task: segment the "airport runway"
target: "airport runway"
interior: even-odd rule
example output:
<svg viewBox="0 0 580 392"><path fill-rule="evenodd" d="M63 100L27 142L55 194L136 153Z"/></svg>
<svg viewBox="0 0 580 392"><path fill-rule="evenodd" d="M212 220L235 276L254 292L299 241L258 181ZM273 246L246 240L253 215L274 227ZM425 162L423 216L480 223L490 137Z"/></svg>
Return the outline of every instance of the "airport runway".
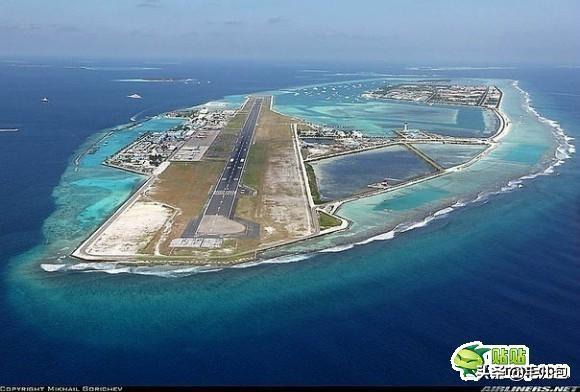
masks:
<svg viewBox="0 0 580 392"><path fill-rule="evenodd" d="M195 236L203 217L212 215L222 216L231 220L234 215L237 196L248 154L250 149L261 107L263 102L263 98L251 98L252 100L250 111L236 141L232 152L207 204L203 214L198 219L194 229L190 227L188 234Z"/></svg>

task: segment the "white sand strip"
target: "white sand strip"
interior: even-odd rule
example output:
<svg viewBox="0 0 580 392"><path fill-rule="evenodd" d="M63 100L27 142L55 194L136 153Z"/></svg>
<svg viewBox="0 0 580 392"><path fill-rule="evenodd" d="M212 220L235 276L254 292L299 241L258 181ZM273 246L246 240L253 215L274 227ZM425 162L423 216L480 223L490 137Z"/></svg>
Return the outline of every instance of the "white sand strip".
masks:
<svg viewBox="0 0 580 392"><path fill-rule="evenodd" d="M111 223L86 250L88 254L96 256L130 256L135 255L150 242L154 235L162 228L165 223L172 215L172 209L158 203L150 202L144 202L138 201L128 208Z"/></svg>

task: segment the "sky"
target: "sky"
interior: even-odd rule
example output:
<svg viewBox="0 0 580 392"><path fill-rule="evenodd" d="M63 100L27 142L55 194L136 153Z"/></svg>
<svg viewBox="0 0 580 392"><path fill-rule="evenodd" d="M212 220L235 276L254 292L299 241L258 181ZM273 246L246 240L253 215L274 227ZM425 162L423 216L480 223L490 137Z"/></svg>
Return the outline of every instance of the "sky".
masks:
<svg viewBox="0 0 580 392"><path fill-rule="evenodd" d="M0 57L45 56L71 58L179 58L195 60L227 59L293 61L366 61L402 64L475 64L498 65L527 63L531 64L580 65L580 1L572 0L356 0L51 0L0 0Z"/></svg>

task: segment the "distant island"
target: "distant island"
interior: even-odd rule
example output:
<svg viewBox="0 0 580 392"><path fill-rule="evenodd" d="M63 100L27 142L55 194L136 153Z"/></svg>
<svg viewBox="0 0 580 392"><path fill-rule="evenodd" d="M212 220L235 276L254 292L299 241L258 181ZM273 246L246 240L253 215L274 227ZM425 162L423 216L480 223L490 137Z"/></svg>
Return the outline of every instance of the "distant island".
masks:
<svg viewBox="0 0 580 392"><path fill-rule="evenodd" d="M186 84L190 83L194 83L199 84L200 82L195 79L191 78L178 78L164 77L156 78L153 77L149 78L140 78L118 79L114 80L118 82L137 83L186 83Z"/></svg>
<svg viewBox="0 0 580 392"><path fill-rule="evenodd" d="M429 81L423 81L420 83L390 84L378 89L363 94L364 97L369 98L388 99L421 103L478 106L489 108L498 108L501 100L502 94L501 90L495 86L465 85L436 84Z"/></svg>

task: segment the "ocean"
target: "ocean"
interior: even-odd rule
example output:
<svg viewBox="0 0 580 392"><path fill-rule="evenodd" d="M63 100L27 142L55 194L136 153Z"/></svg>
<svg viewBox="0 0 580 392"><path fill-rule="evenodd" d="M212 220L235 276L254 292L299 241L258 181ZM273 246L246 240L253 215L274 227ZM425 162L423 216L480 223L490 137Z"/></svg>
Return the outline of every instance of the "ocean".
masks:
<svg viewBox="0 0 580 392"><path fill-rule="evenodd" d="M411 70L402 67L293 64L125 64L29 60L0 62L0 128L20 128L16 133L0 133L0 210L1 289L0 312L1 384L127 384L131 385L282 384L463 384L448 360L456 347L474 339L490 344L525 344L530 348L532 363L569 363L573 377L563 384L578 384L578 281L580 262L580 170L576 153L550 173L530 179L407 231L358 246L277 259L274 263L205 273L177 274L144 270L144 274L88 272L47 272L39 266L44 263L55 264L143 179L100 166L99 161L144 129L121 127L134 117L138 120L167 110L190 106L259 91L280 90L280 108L316 118L344 118L340 124L365 127L344 109L316 104L316 109L291 102L298 87L400 74L519 81L519 86L530 94L532 107L544 118L556 121L569 137L580 136L580 68L550 68ZM457 113L439 110L436 125L452 132L461 126L480 133L486 120L471 113ZM502 157L518 168L537 156L533 142L523 155ZM369 211L355 205L344 213L364 217ZM382 119L369 117L368 127L379 133ZM384 200L372 206L397 210L395 201ZM82 155L80 166L74 160L96 143L100 146L94 154ZM443 184L422 194L440 195ZM403 119L394 108L392 125ZM417 113L426 124L430 113ZM143 99L126 98L137 92ZM408 208L403 197L399 209ZM166 125L148 122L146 127Z"/></svg>

